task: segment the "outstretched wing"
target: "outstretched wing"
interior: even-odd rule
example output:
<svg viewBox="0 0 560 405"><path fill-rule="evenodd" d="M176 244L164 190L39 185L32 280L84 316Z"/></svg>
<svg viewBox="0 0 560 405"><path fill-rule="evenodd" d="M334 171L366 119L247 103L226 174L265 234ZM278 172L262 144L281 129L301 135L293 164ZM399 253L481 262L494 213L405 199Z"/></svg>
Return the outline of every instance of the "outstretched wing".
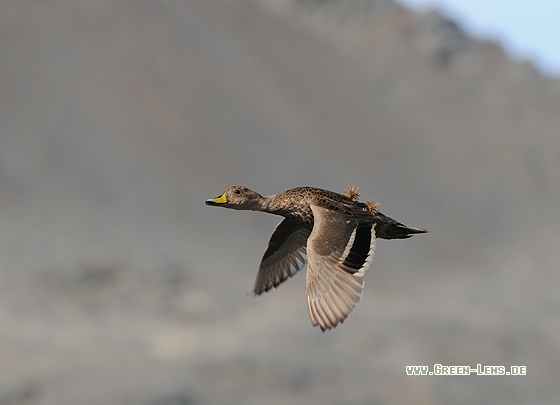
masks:
<svg viewBox="0 0 560 405"><path fill-rule="evenodd" d="M254 289L254 294L259 295L277 286L303 268L306 263L306 249L307 239L311 232L311 228L303 226L297 222L286 218L278 224L273 233L269 242L268 247L263 256L258 273Z"/></svg>
<svg viewBox="0 0 560 405"><path fill-rule="evenodd" d="M366 223L361 223L356 219L337 211L313 205L314 225L307 242L308 267L306 280L309 310L313 326L319 325L323 331L336 327L340 323L344 322L353 311L360 299L364 284L363 275L372 262L375 246L375 226L374 222Z"/></svg>

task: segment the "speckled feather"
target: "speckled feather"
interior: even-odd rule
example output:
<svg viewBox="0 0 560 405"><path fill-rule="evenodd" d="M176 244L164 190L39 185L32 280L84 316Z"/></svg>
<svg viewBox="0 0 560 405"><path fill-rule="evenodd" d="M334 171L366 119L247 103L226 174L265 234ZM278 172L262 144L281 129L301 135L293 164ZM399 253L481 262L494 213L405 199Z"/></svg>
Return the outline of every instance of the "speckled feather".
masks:
<svg viewBox="0 0 560 405"><path fill-rule="evenodd" d="M393 239L404 239L427 230L408 227L380 213L377 203L370 202L366 204L357 201L359 195L357 189L353 188L345 195L326 190L310 187L299 187L265 197L245 187L233 186L224 192L222 196L207 200L207 204L233 209L261 211L285 217L275 229L262 259L254 289L255 294L259 295L274 288L305 267L307 257L308 266L306 279L309 311L313 325L318 325L324 331L343 323L354 310L361 297L364 284L363 275L370 265L374 254L376 238Z"/></svg>
<svg viewBox="0 0 560 405"><path fill-rule="evenodd" d="M265 198L269 199L268 208L265 212L279 215L287 217L313 226L313 214L311 208L311 204L346 214L366 222L371 221L376 224L376 237L383 239L403 239L408 238L417 233L425 233L427 230L408 227L379 212L372 212L367 208L367 204L351 199L344 195L327 190L305 186L291 189L275 194Z"/></svg>

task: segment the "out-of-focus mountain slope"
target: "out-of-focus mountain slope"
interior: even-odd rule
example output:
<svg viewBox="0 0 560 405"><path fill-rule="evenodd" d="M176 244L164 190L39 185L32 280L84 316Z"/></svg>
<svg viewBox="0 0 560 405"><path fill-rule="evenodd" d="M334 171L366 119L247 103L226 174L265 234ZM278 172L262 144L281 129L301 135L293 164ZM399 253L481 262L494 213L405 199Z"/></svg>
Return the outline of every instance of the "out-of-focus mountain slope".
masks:
<svg viewBox="0 0 560 405"><path fill-rule="evenodd" d="M147 2L19 1L0 3L0 373L0 403L82 404L303 403L496 403L554 403L558 393L555 375L560 360L558 310L558 213L560 153L560 81L541 77L529 65L510 62L496 44L473 41L436 14L416 15L388 1L162 1ZM326 335L312 329L308 321L303 273L268 295L252 300L243 295L250 290L264 248L278 218L257 213L228 211L204 206L204 201L239 183L265 194L304 184L341 191L353 184L360 186L364 198L379 200L383 212L407 224L436 230L406 241L379 242L361 306L342 328ZM405 365L528 365L527 377L414 378L405 376Z"/></svg>

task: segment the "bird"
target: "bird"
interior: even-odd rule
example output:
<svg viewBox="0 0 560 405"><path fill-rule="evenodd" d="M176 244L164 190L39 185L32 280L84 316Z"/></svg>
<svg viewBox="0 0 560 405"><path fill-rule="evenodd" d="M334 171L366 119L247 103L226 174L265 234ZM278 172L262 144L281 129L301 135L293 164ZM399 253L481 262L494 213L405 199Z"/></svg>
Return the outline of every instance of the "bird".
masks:
<svg viewBox="0 0 560 405"><path fill-rule="evenodd" d="M312 325L320 327L323 332L334 328L345 321L354 311L363 293L365 271L371 266L377 239L405 239L414 235L429 232L425 229L409 227L381 213L377 202L371 201L364 203L359 201L359 188L352 186L343 194L308 186L289 189L269 196L264 196L244 186L232 186L218 197L206 200L206 205L239 210L248 210L264 212L285 217L274 230L261 261L253 291L258 296L278 286L304 268L307 263L306 282L308 305Z"/></svg>

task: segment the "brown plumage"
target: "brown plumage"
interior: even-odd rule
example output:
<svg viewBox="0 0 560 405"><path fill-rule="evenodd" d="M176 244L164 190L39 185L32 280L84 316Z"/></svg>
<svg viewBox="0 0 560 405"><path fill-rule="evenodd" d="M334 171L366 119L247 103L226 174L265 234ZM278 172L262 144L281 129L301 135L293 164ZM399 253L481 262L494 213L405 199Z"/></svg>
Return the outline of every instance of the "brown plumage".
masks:
<svg viewBox="0 0 560 405"><path fill-rule="evenodd" d="M358 189L353 187L344 195L321 189L309 187L299 187L265 197L245 187L232 186L219 197L207 200L205 204L233 209L261 211L283 216L283 220L278 224L272 235L261 262L254 289L255 294L259 295L277 286L308 264L306 282L311 320L314 326L319 325L323 331L334 328L352 313L360 299L364 284L363 275L372 262L376 238L391 239L404 239L427 230L408 227L382 214L379 210L379 204L373 202L363 203L357 201L359 197Z"/></svg>

